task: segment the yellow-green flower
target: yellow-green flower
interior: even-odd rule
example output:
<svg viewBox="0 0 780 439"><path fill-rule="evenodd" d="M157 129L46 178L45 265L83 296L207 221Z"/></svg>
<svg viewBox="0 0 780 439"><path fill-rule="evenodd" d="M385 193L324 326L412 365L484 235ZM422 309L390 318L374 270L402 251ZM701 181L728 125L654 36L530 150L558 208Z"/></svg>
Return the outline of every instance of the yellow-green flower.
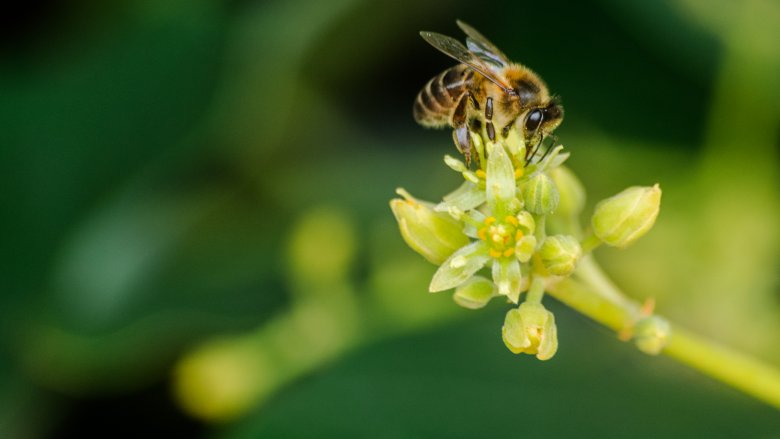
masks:
<svg viewBox="0 0 780 439"><path fill-rule="evenodd" d="M479 184L467 182L436 209L447 211L464 222L464 230L476 240L464 246L451 255L440 267L434 275L429 288L432 293L457 287L470 279L475 273L489 265L498 293L507 297L516 304L524 287L521 262L527 262L535 247L533 218L526 212L521 210L522 203L517 198L517 176L512 161L503 146L493 144L487 159L485 177L484 201L486 205L483 211L473 210L467 213L461 209L471 205L479 199L472 193L479 188ZM454 169L461 169L457 163L451 164Z"/></svg>
<svg viewBox="0 0 780 439"><path fill-rule="evenodd" d="M547 360L553 357L557 350L558 343L557 338L557 328L555 324L554 315L539 303L524 302L517 308L511 310L507 313L502 331L503 341L510 351L516 354L522 353L534 355L540 360Z"/></svg>

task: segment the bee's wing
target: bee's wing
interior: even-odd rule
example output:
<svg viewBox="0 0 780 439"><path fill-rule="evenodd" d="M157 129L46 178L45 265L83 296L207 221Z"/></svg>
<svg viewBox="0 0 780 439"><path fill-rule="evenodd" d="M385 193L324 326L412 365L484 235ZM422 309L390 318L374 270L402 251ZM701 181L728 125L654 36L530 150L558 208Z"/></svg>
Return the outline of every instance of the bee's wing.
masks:
<svg viewBox="0 0 780 439"><path fill-rule="evenodd" d="M496 66L502 68L510 63L506 55L485 37L474 28L462 21L459 20L455 21L468 37L466 41L468 49L485 62Z"/></svg>
<svg viewBox="0 0 780 439"><path fill-rule="evenodd" d="M455 39L444 35L432 32L423 31L419 33L427 42L442 52L475 70L502 88L508 93L514 93L511 88L501 77L498 71L500 66L489 64L468 49Z"/></svg>

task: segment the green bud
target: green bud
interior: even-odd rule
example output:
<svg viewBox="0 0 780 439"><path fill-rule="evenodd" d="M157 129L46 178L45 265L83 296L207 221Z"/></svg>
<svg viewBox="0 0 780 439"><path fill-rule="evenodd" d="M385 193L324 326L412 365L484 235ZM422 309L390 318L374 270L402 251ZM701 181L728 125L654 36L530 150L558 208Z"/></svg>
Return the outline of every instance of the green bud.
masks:
<svg viewBox="0 0 780 439"><path fill-rule="evenodd" d="M525 209L534 214L543 215L550 214L558 207L559 201L559 194L554 182L546 173L538 173L532 177L523 185L522 192L523 199L525 203Z"/></svg>
<svg viewBox="0 0 780 439"><path fill-rule="evenodd" d="M609 245L622 248L626 247L645 234L653 225L660 210L661 188L657 184L651 187L631 187L616 195L598 203L592 218L592 225L594 233L600 240Z"/></svg>
<svg viewBox="0 0 780 439"><path fill-rule="evenodd" d="M456 289L455 293L453 297L456 303L464 308L473 309L478 309L484 307L491 299L497 295L495 289L493 282L481 276L474 276Z"/></svg>
<svg viewBox="0 0 780 439"><path fill-rule="evenodd" d="M407 244L414 250L431 262L438 265L444 261L460 248L469 243L469 239L463 232L463 225L452 218L449 214L435 211L432 204L417 200L403 189L398 189L397 193L405 198L391 200L390 206L398 222L401 234Z"/></svg>
<svg viewBox="0 0 780 439"><path fill-rule="evenodd" d="M556 214L567 216L575 216L581 213L584 207L586 198L585 190L582 184L572 171L564 166L560 166L549 171L550 175L558 190L560 195L560 201Z"/></svg>
<svg viewBox="0 0 780 439"><path fill-rule="evenodd" d="M543 265L548 272L554 275L563 276L571 274L574 270L582 252L579 242L574 237L567 235L556 235L547 237L540 248L539 253Z"/></svg>
<svg viewBox="0 0 780 439"><path fill-rule="evenodd" d="M651 355L658 355L664 348L671 334L671 326L667 320L657 316L651 315L640 320L634 327L634 341L636 345L641 351Z"/></svg>
<svg viewBox="0 0 780 439"><path fill-rule="evenodd" d="M503 341L510 351L516 354L523 353L534 355L540 360L547 360L553 357L557 350L558 343L557 338L557 330L554 319L554 315L550 312L540 303L533 303L525 302L517 308L511 310L507 313L502 331Z"/></svg>

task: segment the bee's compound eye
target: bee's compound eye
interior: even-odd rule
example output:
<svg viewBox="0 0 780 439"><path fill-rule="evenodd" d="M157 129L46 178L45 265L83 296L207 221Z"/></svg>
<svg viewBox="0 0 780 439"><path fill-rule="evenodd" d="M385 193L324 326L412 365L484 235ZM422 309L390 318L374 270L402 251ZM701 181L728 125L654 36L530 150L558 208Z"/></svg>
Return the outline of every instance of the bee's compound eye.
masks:
<svg viewBox="0 0 780 439"><path fill-rule="evenodd" d="M543 114L541 110L535 109L530 112L526 118L525 125L526 130L531 132L536 130L542 122L543 118Z"/></svg>

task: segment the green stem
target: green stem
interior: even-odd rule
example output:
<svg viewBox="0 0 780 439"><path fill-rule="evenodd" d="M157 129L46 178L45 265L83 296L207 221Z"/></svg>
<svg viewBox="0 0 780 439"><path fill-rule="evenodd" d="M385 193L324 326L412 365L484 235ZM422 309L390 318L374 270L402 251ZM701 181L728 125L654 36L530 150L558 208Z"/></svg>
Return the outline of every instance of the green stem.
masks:
<svg viewBox="0 0 780 439"><path fill-rule="evenodd" d="M567 278L555 283L546 285L546 292L561 302L581 313L615 331L621 331L634 321L634 312L628 310L624 307L612 301L597 293L595 289L572 278Z"/></svg>
<svg viewBox="0 0 780 439"><path fill-rule="evenodd" d="M669 340L663 352L667 355L710 376L745 392L780 409L780 372L771 366L756 359L697 335L679 327L674 327Z"/></svg>
<svg viewBox="0 0 780 439"><path fill-rule="evenodd" d="M542 244L546 237L546 215L533 215L535 223L535 237L537 241L537 246Z"/></svg>
<svg viewBox="0 0 780 439"><path fill-rule="evenodd" d="M592 255L584 255L578 265L575 275L587 284L591 286L594 292L602 298L619 306L631 313L634 318L638 317L640 306L625 295L620 289L616 287L596 262Z"/></svg>
<svg viewBox="0 0 780 439"><path fill-rule="evenodd" d="M709 376L744 392L775 407L780 409L780 372L772 366L755 359L676 326L672 326L671 334L664 349L663 353ZM593 260L578 269L579 281L569 278L546 286L547 293L576 310L613 330L620 332L631 328L640 316L640 304L625 297L603 274Z"/></svg>
<svg viewBox="0 0 780 439"><path fill-rule="evenodd" d="M592 230L589 230L586 237L581 241L582 252L586 254L591 252L602 244L602 241L594 234Z"/></svg>
<svg viewBox="0 0 780 439"><path fill-rule="evenodd" d="M544 282L544 278L538 275L534 275L531 282L531 285L527 294L526 302L533 303L541 303L544 294L545 288Z"/></svg>

